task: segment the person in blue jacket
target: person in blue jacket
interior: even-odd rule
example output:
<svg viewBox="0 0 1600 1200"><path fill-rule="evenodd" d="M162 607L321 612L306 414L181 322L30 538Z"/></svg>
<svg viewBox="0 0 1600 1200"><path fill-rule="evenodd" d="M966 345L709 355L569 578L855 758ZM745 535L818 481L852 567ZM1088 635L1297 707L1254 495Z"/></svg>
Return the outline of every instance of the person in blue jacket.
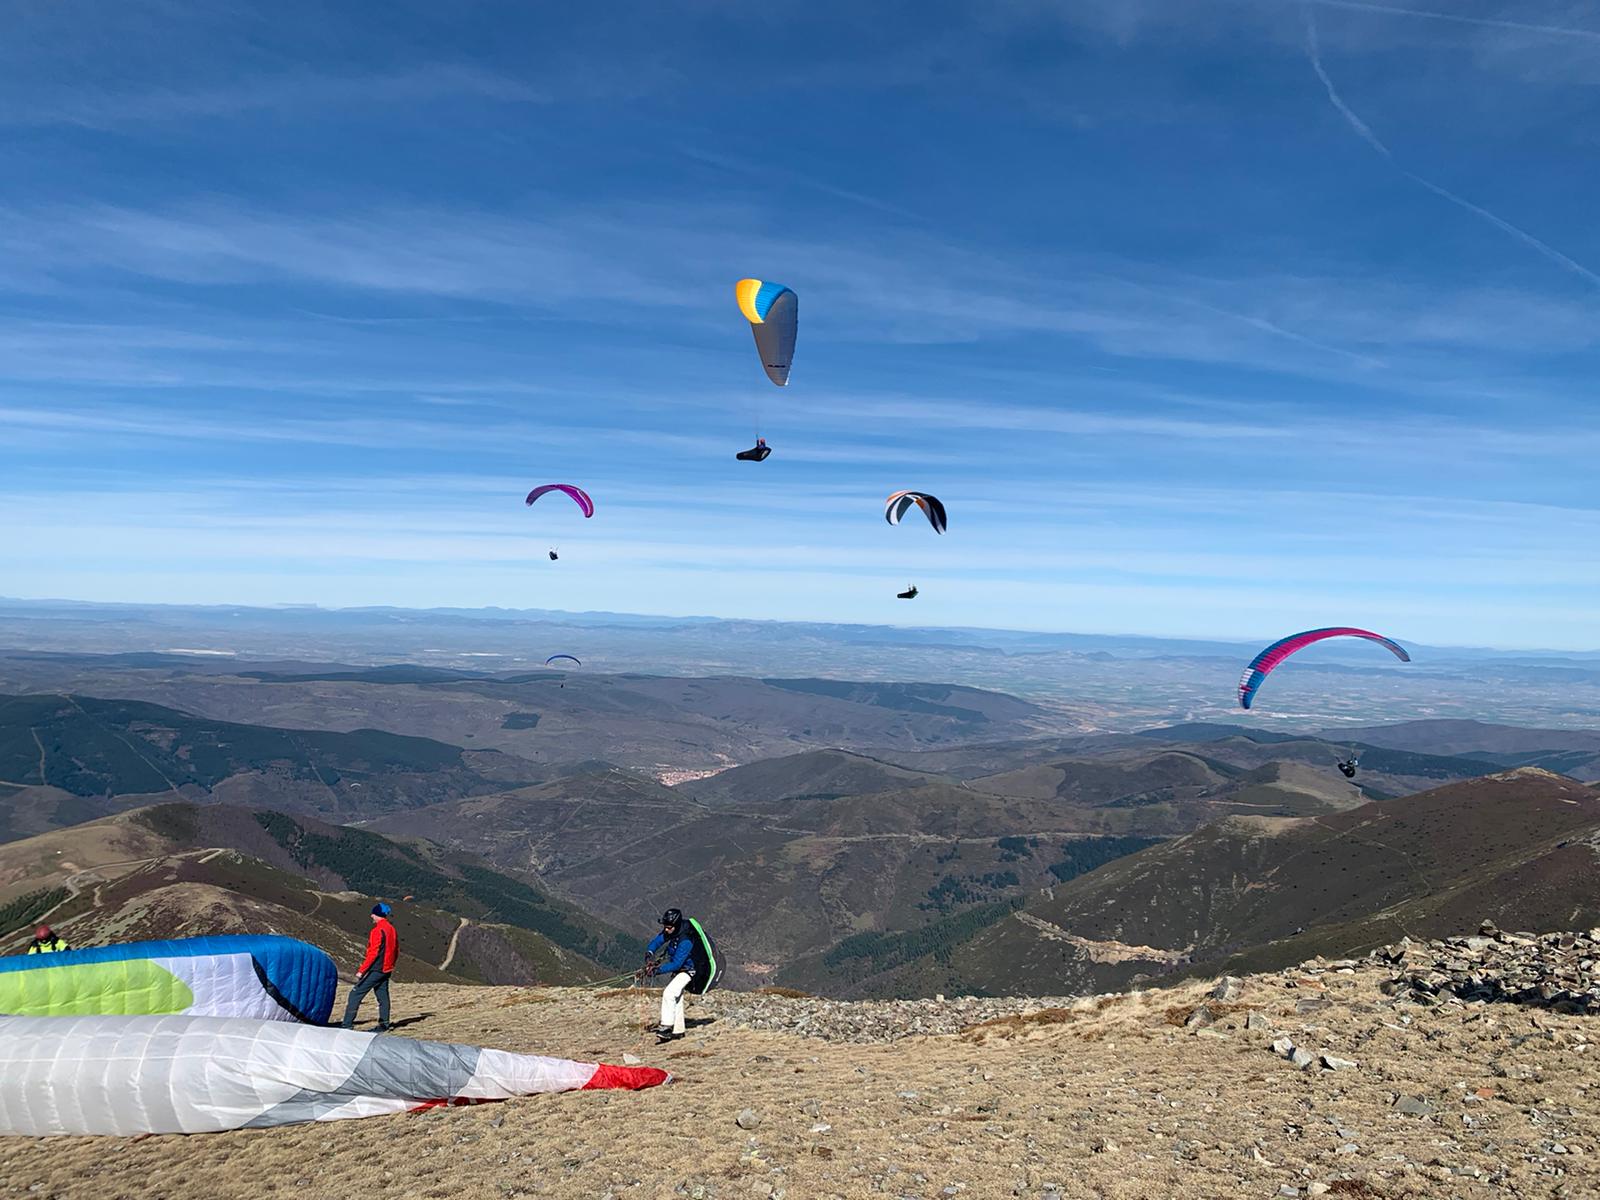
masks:
<svg viewBox="0 0 1600 1200"><path fill-rule="evenodd" d="M647 960L660 951L663 957L655 963L646 962L645 974L649 976L660 975L667 977L668 981L662 995L660 1024L656 1031L658 1044L683 1037L685 1033L684 993L695 978L694 943L687 933L681 911L672 907L661 916L662 931L651 940L646 949Z"/></svg>

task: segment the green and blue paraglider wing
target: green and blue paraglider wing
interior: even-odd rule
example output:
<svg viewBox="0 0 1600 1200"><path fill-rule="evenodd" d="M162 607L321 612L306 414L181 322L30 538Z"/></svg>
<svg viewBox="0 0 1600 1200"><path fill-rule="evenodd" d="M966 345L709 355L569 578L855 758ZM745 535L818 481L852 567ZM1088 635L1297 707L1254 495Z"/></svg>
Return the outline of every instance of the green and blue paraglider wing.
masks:
<svg viewBox="0 0 1600 1200"><path fill-rule="evenodd" d="M126 943L50 954L0 958L0 1014L58 1017L93 1014L175 1014L240 1017L325 1024L331 1013L337 985L337 967L330 956L315 946L288 937L240 935Z"/></svg>

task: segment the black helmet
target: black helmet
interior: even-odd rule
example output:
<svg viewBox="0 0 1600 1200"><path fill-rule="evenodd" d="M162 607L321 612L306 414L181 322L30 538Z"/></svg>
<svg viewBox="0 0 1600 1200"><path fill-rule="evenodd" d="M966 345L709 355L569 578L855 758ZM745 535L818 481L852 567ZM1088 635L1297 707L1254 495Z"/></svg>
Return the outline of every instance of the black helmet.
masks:
<svg viewBox="0 0 1600 1200"><path fill-rule="evenodd" d="M663 928L674 928L679 927L682 923L682 916L681 911L675 908L670 908L663 913L660 922Z"/></svg>

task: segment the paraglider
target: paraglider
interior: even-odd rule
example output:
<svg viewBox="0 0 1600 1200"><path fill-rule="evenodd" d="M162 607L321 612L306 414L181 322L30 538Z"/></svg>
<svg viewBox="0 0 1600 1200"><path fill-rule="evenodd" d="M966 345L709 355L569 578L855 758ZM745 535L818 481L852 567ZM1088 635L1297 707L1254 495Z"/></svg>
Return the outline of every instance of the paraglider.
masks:
<svg viewBox="0 0 1600 1200"><path fill-rule="evenodd" d="M887 498L885 509L885 519L891 525L898 525L906 513L914 506L922 510L936 534L945 534L947 527L947 517L944 505L938 498L930 494L913 491L898 491Z"/></svg>
<svg viewBox="0 0 1600 1200"><path fill-rule="evenodd" d="M658 1068L591 1063L402 1037L239 1018L173 1016L0 1017L0 1135L123 1135L214 1132L361 1117L553 1092L608 1088L641 1089L669 1082L671 1075Z"/></svg>
<svg viewBox="0 0 1600 1200"><path fill-rule="evenodd" d="M754 447L736 453L736 459L740 461L762 462L771 454L771 449L767 444L764 438L758 437Z"/></svg>
<svg viewBox="0 0 1600 1200"><path fill-rule="evenodd" d="M1352 757L1351 758L1339 761L1337 766L1341 773L1348 779L1353 779L1356 774L1359 763L1358 758Z"/></svg>
<svg viewBox="0 0 1600 1200"><path fill-rule="evenodd" d="M907 600L916 598L919 593L918 589L915 585L911 585L907 590L897 593L897 598Z"/></svg>
<svg viewBox="0 0 1600 1200"><path fill-rule="evenodd" d="M1238 698L1240 707L1250 709L1256 693L1268 675L1287 658L1309 645L1332 637L1354 637L1373 641L1389 650L1402 662L1411 662L1409 654L1397 643L1376 633L1352 627L1329 627L1295 634L1277 641L1260 652L1245 669L1238 684Z"/></svg>
<svg viewBox="0 0 1600 1200"><path fill-rule="evenodd" d="M554 547L548 550L548 556L551 561L558 561L559 557L557 550Z"/></svg>
<svg viewBox="0 0 1600 1200"><path fill-rule="evenodd" d="M327 1023L338 983L334 959L314 945L286 937L233 935L160 941L136 942L43 955L0 958L0 1013L54 1018L90 1014L179 1014Z"/></svg>
<svg viewBox="0 0 1600 1200"><path fill-rule="evenodd" d="M739 281L735 287L737 304L750 323L762 365L770 381L777 386L787 386L796 342L798 301L796 293L785 285L748 278Z"/></svg>
<svg viewBox="0 0 1600 1200"><path fill-rule="evenodd" d="M684 993L703 995L719 983L723 965L718 956L715 944L698 920L692 917L685 920L678 908L670 908L661 917L662 931L647 945L645 966L638 975L639 980L660 974L669 980L662 996L661 1021L656 1031L659 1045L685 1035ZM651 960L659 952L660 960Z"/></svg>
<svg viewBox="0 0 1600 1200"><path fill-rule="evenodd" d="M585 518L592 518L595 511L594 503L588 494L582 489L574 485L562 483L540 485L528 493L524 503L531 506L541 497L551 492L561 492L573 500L579 507Z"/></svg>
<svg viewBox="0 0 1600 1200"><path fill-rule="evenodd" d="M571 662L576 665L581 667L581 661L574 656L562 653L553 655L546 659L545 665L549 666L559 660L566 660Z"/></svg>

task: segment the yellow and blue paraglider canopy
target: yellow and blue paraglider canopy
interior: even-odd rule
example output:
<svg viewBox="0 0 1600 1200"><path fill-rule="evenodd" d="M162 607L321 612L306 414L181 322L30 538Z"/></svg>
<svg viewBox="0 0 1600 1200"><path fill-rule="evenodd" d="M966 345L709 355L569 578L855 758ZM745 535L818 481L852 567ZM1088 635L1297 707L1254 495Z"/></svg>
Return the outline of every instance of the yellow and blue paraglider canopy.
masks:
<svg viewBox="0 0 1600 1200"><path fill-rule="evenodd" d="M747 277L736 284L736 299L740 309L751 325L764 370L771 382L779 386L787 386L796 343L798 299L796 293L785 285Z"/></svg>

